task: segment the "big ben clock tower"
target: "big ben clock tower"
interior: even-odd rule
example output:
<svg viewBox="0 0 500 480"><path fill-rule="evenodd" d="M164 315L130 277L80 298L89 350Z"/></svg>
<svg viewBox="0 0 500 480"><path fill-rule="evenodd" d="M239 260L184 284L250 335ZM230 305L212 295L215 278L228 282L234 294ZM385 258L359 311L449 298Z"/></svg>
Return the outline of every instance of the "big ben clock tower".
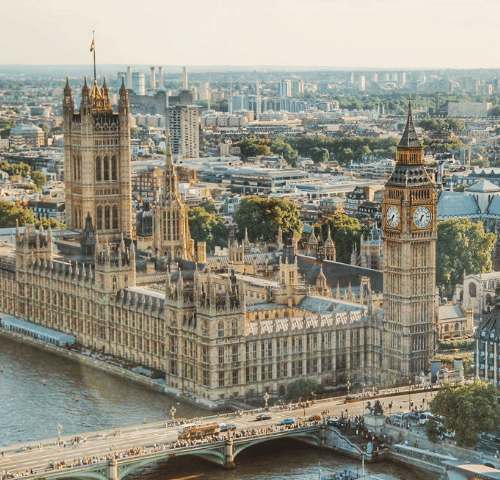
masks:
<svg viewBox="0 0 500 480"><path fill-rule="evenodd" d="M384 279L383 305L384 315L383 348L383 382L392 384L413 381L414 376L429 368L429 361L434 352L435 338L436 306L435 279L437 223L436 225L437 199L433 182L424 168L423 148L414 128L410 99L406 127L397 149L396 167L386 185L383 203Z"/></svg>

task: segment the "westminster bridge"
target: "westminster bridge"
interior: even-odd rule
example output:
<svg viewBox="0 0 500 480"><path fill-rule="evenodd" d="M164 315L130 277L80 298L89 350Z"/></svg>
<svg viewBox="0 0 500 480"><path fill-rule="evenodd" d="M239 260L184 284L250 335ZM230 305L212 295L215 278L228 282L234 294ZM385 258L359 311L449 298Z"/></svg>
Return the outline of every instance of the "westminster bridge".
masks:
<svg viewBox="0 0 500 480"><path fill-rule="evenodd" d="M366 450L366 446L359 445L335 427L327 425L322 421L308 421L310 416L318 415L323 416L359 415L366 413L365 406L369 398L361 398L352 403L346 403L345 396L317 402L306 408L297 406L293 409L272 407L269 412L271 419L260 421L255 420L256 411L244 411L242 415L226 414L203 419L204 422L232 423L237 427L235 431L224 433L209 443L196 443L185 447L177 442L178 428L173 422L151 423L100 432L87 433L80 436L69 436L1 448L0 459L0 480L15 478L38 479L61 478L88 478L98 480L121 480L138 469L177 457L194 455L225 468L233 468L236 456L251 446L265 442L292 438L318 448L322 448L360 459L373 460L373 454ZM410 404L410 391L401 391L392 395L390 400L395 411L406 410ZM427 403L434 392L415 391L411 393L411 401ZM297 423L290 425L281 425L281 420L291 416L297 419Z"/></svg>

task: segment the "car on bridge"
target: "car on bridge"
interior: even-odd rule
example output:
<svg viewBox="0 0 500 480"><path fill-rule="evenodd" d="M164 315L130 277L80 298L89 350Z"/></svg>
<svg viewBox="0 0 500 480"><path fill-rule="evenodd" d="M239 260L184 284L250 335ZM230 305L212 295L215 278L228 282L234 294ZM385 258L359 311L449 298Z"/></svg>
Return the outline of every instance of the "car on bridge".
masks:
<svg viewBox="0 0 500 480"><path fill-rule="evenodd" d="M315 421L319 422L323 420L322 419L321 415L315 414L316 415L311 415L308 419L308 421Z"/></svg>
<svg viewBox="0 0 500 480"><path fill-rule="evenodd" d="M255 420L257 421L268 420L270 420L272 417L270 415L266 414L260 414L258 415L257 416Z"/></svg>
<svg viewBox="0 0 500 480"><path fill-rule="evenodd" d="M236 425L231 423L232 424L221 423L220 425L219 423L220 431L221 432L232 431L236 430Z"/></svg>
<svg viewBox="0 0 500 480"><path fill-rule="evenodd" d="M292 417L287 417L281 421L281 425L291 425L296 423L296 420Z"/></svg>
<svg viewBox="0 0 500 480"><path fill-rule="evenodd" d="M337 428L343 424L343 418L338 417L336 418L331 418L327 419L327 425L335 427L337 427Z"/></svg>

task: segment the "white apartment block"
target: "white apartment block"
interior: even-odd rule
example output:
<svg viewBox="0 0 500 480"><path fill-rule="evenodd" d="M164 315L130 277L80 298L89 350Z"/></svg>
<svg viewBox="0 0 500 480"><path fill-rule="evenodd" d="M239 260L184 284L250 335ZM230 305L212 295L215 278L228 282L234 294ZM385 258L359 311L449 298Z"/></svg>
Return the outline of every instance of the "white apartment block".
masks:
<svg viewBox="0 0 500 480"><path fill-rule="evenodd" d="M175 155L182 155L183 157L194 158L199 157L199 141L198 122L199 116L198 107L194 105L179 105L168 108L168 118L167 127L169 128L171 137L172 153Z"/></svg>

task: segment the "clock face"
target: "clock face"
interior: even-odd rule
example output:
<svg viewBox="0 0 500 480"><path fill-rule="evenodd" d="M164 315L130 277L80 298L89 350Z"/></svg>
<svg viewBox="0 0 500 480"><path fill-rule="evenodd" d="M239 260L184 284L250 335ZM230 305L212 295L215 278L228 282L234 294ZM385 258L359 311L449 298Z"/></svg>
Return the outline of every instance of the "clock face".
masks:
<svg viewBox="0 0 500 480"><path fill-rule="evenodd" d="M388 226L392 228L394 228L398 226L400 221L400 213L398 208L394 206L390 206L387 210L386 215L386 221Z"/></svg>
<svg viewBox="0 0 500 480"><path fill-rule="evenodd" d="M419 228L425 228L430 224L431 220L431 213L428 207L422 206L416 209L413 216L413 220L415 225Z"/></svg>

